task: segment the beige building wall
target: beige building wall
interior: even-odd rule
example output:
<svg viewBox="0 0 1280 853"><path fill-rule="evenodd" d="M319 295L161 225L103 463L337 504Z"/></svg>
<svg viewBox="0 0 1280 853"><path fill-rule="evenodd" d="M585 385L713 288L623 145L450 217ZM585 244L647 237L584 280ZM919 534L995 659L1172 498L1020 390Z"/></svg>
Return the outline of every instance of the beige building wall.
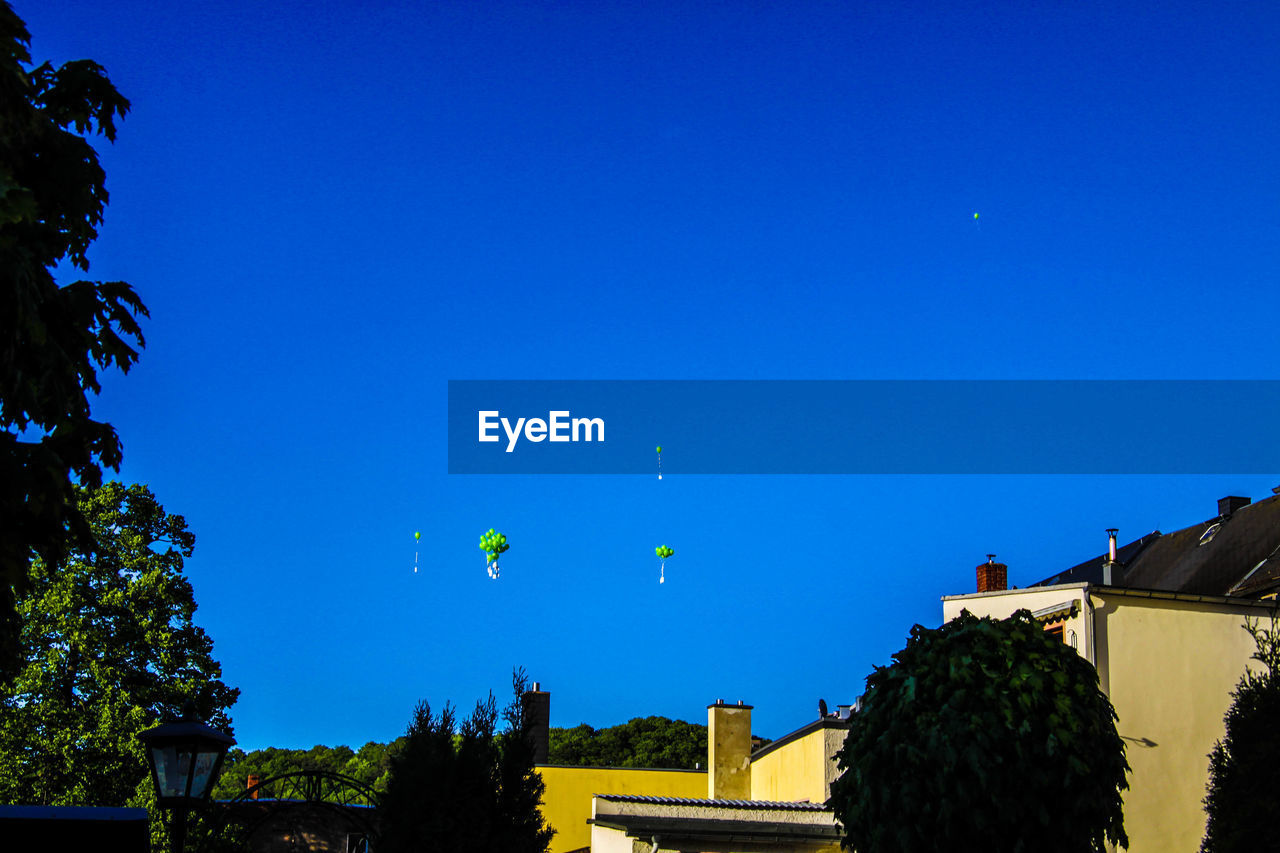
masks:
<svg viewBox="0 0 1280 853"><path fill-rule="evenodd" d="M632 839L620 830L592 825L590 829L590 845L591 853L645 853L651 849L651 845L639 839Z"/></svg>
<svg viewBox="0 0 1280 853"><path fill-rule="evenodd" d="M989 616L1000 619L1007 618L1019 609L1027 609L1033 612L1057 607L1074 601L1078 604L1076 616L1055 623L1064 625L1064 641L1073 646L1086 659L1096 664L1087 595L1087 584L1080 583L1041 588L982 593L960 596L943 597L943 620L949 621L959 616L961 611L967 609L976 616Z"/></svg>
<svg viewBox="0 0 1280 853"><path fill-rule="evenodd" d="M543 779L545 787L541 812L556 832L550 846L550 853L564 853L591 845L591 829L587 822L591 815L593 794L641 795L692 798L706 797L708 775L703 771L579 767L540 765L537 769Z"/></svg>
<svg viewBox="0 0 1280 853"><path fill-rule="evenodd" d="M1126 756L1132 770L1123 810L1132 853L1198 851L1205 827L1203 804L1208 778L1208 755L1224 731L1223 719L1231 700L1230 694L1249 664L1256 644L1242 627L1246 617L1262 615L1258 607L1171 600L1147 599L1101 591L1092 595L1096 609L1100 675L1105 674L1107 691L1119 718L1117 727L1126 744Z"/></svg>
<svg viewBox="0 0 1280 853"><path fill-rule="evenodd" d="M1072 585L948 597L943 600L944 619L951 620L964 608L977 616L1005 618L1017 610L1051 608L1074 597L1080 601L1079 613L1065 622L1064 638L1075 632L1078 651L1097 667L1100 684L1118 713L1117 730L1126 743L1126 757L1132 770L1124 800L1124 819L1132 853L1196 853L1206 827L1203 803L1208 776L1208 754L1224 731L1223 718L1230 703L1232 691L1251 662L1255 642L1243 628L1246 617L1268 619L1272 603L1231 601L1223 598Z"/></svg>

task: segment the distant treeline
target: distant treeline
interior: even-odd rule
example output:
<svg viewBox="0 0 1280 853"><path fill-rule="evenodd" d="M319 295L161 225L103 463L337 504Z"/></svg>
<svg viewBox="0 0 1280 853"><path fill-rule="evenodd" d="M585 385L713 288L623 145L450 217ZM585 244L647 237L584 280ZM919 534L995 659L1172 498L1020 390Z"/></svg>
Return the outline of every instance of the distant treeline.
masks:
<svg viewBox="0 0 1280 853"><path fill-rule="evenodd" d="M231 799L246 790L248 776L255 775L261 780L303 770L322 770L351 777L376 790L384 791L389 777L390 760L403 744L405 738L401 737L388 744L369 742L355 752L348 746L331 747L318 745L306 750L269 747L248 752L233 748L226 756L223 771L213 794L213 799Z"/></svg>
<svg viewBox="0 0 1280 853"><path fill-rule="evenodd" d="M625 767L695 769L696 765L705 764L707 755L707 727L659 716L635 718L625 723L597 730L585 723L571 728L551 728L548 764L576 766Z"/></svg>
<svg viewBox="0 0 1280 853"><path fill-rule="evenodd" d="M651 715L599 730L583 723L571 728L550 728L549 763L555 765L692 769L706 762L706 726ZM214 793L214 799L229 799L238 795L246 788L248 776L255 775L262 779L303 770L322 770L351 777L378 791L385 790L391 758L403 744L402 736L389 744L368 742L357 751L345 746L330 747L319 745L306 750L269 748L245 752L235 748L228 753L222 774Z"/></svg>

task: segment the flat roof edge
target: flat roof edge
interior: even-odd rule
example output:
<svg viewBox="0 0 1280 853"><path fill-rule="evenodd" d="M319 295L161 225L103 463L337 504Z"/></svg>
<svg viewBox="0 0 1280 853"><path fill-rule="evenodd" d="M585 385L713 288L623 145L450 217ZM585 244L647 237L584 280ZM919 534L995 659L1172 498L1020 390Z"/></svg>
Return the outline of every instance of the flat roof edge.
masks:
<svg viewBox="0 0 1280 853"><path fill-rule="evenodd" d="M1177 591L1100 585L1087 582L1076 582L1068 584L1032 587L956 595L945 595L940 597L943 602L968 600L1034 592L1076 589L1103 596L1117 596L1202 603L1223 604L1251 608L1280 610L1280 601L1235 596L1189 593Z"/></svg>
<svg viewBox="0 0 1280 853"><path fill-rule="evenodd" d="M1032 592L1071 589L1100 588L1087 582L1072 582L1074 583L1043 586L1026 587L964 594L946 595L941 596L942 601L962 600L991 597L996 597L1010 594Z"/></svg>
<svg viewBox="0 0 1280 853"><path fill-rule="evenodd" d="M750 755L750 761L753 762L769 754L773 751L787 745L816 731L827 729L850 729L850 720L830 717L825 717L811 722L763 746Z"/></svg>
<svg viewBox="0 0 1280 853"><path fill-rule="evenodd" d="M706 775L707 771L703 769L675 768L647 767L632 767L589 765L572 765L536 764L535 769L544 768L559 769L625 771L666 772L698 774Z"/></svg>

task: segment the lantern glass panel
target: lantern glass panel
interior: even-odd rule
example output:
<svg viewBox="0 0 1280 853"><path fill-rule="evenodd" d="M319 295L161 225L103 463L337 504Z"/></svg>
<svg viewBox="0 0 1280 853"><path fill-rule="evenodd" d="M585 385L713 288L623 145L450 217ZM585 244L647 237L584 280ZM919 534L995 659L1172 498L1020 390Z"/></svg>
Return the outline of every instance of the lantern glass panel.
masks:
<svg viewBox="0 0 1280 853"><path fill-rule="evenodd" d="M190 790L190 794L193 798L204 799L208 793L212 781L211 777L217 763L220 753L216 751L203 751L196 754L194 770Z"/></svg>
<svg viewBox="0 0 1280 853"><path fill-rule="evenodd" d="M191 751L181 750L175 745L171 744L163 746L156 746L151 749L155 765L159 796L163 798L182 797L187 796L187 783L190 769Z"/></svg>

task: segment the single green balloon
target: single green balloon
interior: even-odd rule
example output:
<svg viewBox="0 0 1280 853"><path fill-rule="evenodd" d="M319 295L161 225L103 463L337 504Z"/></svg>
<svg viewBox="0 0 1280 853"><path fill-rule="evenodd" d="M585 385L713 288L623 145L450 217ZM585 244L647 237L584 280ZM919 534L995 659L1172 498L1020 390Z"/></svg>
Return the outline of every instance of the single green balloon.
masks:
<svg viewBox="0 0 1280 853"><path fill-rule="evenodd" d="M420 540L421 536L421 532L415 532L414 535L415 540Z"/></svg>
<svg viewBox="0 0 1280 853"><path fill-rule="evenodd" d="M656 448L656 452L660 454L662 452L662 448L661 446L657 446Z"/></svg>
<svg viewBox="0 0 1280 853"><path fill-rule="evenodd" d="M973 216L974 221L979 219L979 213L975 212Z"/></svg>

